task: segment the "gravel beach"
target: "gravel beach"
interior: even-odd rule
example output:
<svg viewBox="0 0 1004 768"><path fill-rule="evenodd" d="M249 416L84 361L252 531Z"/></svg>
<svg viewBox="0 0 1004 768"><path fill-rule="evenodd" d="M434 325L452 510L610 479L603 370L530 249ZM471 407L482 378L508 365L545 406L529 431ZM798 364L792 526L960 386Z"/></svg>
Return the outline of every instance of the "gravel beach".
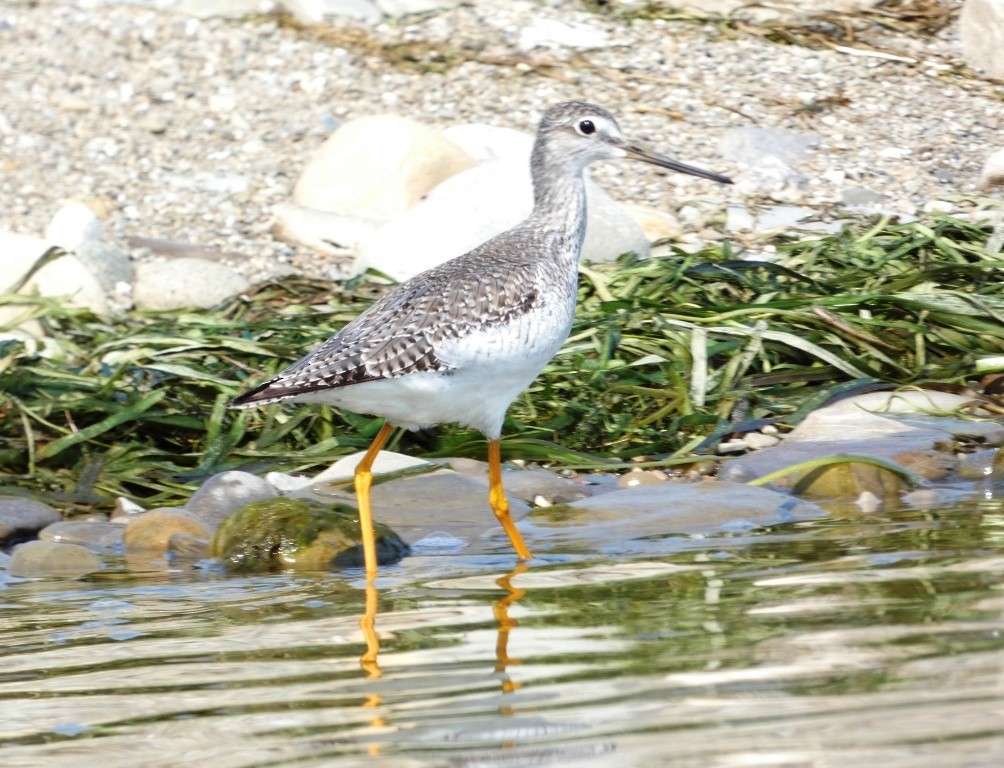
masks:
<svg viewBox="0 0 1004 768"><path fill-rule="evenodd" d="M712 188L698 180L624 164L605 164L592 174L616 199L677 211L700 195L713 202L719 216L680 215L685 230L722 230L724 204L794 203L828 214L838 205L865 202L875 210L905 214L972 209L984 161L1004 144L1004 87L964 69L955 21L933 35L914 34L910 25L876 25L874 18L846 17L860 33L853 41L814 48L772 43L751 26L641 17L617 5L603 14L570 0L528 3L489 0L369 23L345 20L310 28L269 15L198 18L172 3L56 2L0 2L0 228L40 235L64 200L81 199L104 213L104 238L146 259L133 238L164 239L238 266L252 280L296 270L323 277L334 273L330 259L273 238L271 207L288 199L295 181L315 148L346 119L383 112L399 113L440 128L468 121L533 131L542 112L558 100L588 100L610 108L628 134L679 159L737 176L736 189ZM777 195L743 189L741 165L724 158L719 144L726 130L753 126L815 135L815 146L798 166L806 182Z"/></svg>

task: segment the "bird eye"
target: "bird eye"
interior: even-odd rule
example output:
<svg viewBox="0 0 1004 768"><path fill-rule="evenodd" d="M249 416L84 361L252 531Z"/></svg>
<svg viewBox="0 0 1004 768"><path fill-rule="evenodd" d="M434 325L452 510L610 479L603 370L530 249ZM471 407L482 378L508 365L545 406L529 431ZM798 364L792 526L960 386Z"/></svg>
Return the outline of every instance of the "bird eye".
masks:
<svg viewBox="0 0 1004 768"><path fill-rule="evenodd" d="M578 127L579 132L584 135L589 135L593 134L596 130L594 123L590 120L583 120L579 122Z"/></svg>

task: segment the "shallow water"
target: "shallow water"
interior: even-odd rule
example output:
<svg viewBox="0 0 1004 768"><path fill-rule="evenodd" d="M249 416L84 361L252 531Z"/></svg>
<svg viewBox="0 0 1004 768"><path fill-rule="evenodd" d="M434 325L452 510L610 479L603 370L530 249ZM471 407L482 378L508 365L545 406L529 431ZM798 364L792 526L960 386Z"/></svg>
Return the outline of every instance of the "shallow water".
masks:
<svg viewBox="0 0 1004 768"><path fill-rule="evenodd" d="M824 519L792 523L764 531L675 539L657 556L549 554L514 572L510 554L417 556L382 571L375 591L367 591L359 571L319 575L229 576L209 568L103 572L85 581L0 582L0 760L4 766L48 766L479 766L1004 766L1004 505L985 500L935 512L910 510L865 515L843 510ZM380 641L367 644L358 621L368 610Z"/></svg>

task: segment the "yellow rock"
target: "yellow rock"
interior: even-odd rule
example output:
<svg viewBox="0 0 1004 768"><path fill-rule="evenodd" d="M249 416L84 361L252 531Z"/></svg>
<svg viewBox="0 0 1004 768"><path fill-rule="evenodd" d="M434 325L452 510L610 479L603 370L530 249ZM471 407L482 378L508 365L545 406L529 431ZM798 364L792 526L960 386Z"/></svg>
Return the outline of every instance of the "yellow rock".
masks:
<svg viewBox="0 0 1004 768"><path fill-rule="evenodd" d="M167 551L171 537L176 533L207 540L213 535L204 527L202 523L184 510L179 508L161 508L152 509L130 521L125 528L124 541L127 552L163 553Z"/></svg>

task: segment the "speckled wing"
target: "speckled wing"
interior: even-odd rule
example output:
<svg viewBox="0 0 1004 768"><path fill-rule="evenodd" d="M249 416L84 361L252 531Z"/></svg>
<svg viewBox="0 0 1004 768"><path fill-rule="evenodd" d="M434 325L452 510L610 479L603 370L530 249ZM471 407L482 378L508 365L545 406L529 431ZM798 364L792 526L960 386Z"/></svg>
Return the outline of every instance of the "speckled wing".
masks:
<svg viewBox="0 0 1004 768"><path fill-rule="evenodd" d="M413 278L386 295L311 354L294 364L270 381L234 399L229 405L236 407L265 404L312 392L427 371L449 372L450 368L436 355L437 344L445 340L460 339L487 326L503 325L532 310L539 300L535 268L527 263L476 257L477 250L464 258L448 262Z"/></svg>

